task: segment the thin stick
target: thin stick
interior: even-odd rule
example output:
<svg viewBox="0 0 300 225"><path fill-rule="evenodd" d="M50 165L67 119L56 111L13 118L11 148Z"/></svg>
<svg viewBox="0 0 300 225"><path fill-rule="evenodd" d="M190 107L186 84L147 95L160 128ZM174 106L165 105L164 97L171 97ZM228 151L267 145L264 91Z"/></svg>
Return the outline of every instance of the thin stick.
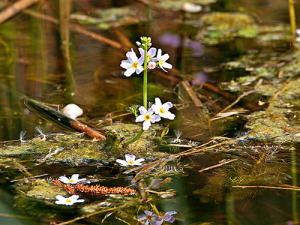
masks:
<svg viewBox="0 0 300 225"><path fill-rule="evenodd" d="M13 180L10 182L16 182L24 180L35 179L33 178L38 178L50 175L48 174L41 174L43 175L38 175L24 178L20 179Z"/></svg>
<svg viewBox="0 0 300 225"><path fill-rule="evenodd" d="M277 97L279 94L280 93L287 87L290 82L289 78L288 80L286 80L282 87L274 94L273 95L271 99L268 107L266 111L270 110L273 106L274 102L274 101Z"/></svg>
<svg viewBox="0 0 300 225"><path fill-rule="evenodd" d="M88 218L95 215L106 212L116 210L115 206L114 208L107 209L105 210L99 211L92 213L79 217L77 217L71 220L57 224L58 225L64 225L69 224L82 219Z"/></svg>
<svg viewBox="0 0 300 225"><path fill-rule="evenodd" d="M238 97L235 101L218 113L222 113L226 111L230 108L236 104L244 97L256 91L254 90L250 90L252 91L249 91L245 93L244 93Z"/></svg>
<svg viewBox="0 0 300 225"><path fill-rule="evenodd" d="M85 35L91 38L100 42L102 42L111 46L117 49L121 49L125 51L120 43L109 39L105 37L90 31L86 30L83 26L75 24L70 23L69 25L70 29L74 31ZM50 16L46 15L30 10L24 10L25 13L33 16L39 18L43 19L46 21L58 24L59 22L58 20Z"/></svg>
<svg viewBox="0 0 300 225"><path fill-rule="evenodd" d="M227 161L223 163L222 163L209 167L203 169L198 171L199 172L201 172L209 170L214 168L219 167L224 165L238 160L239 159L233 159L228 161Z"/></svg>
<svg viewBox="0 0 300 225"><path fill-rule="evenodd" d="M187 80L185 80L181 82L183 86L191 98L197 107L198 106L203 106L202 102L199 99L196 94L193 90L192 87Z"/></svg>
<svg viewBox="0 0 300 225"><path fill-rule="evenodd" d="M3 11L0 14L0 24L16 14L22 10L25 9L30 6L40 1L38 0L19 0L19 1L9 6Z"/></svg>
<svg viewBox="0 0 300 225"><path fill-rule="evenodd" d="M257 188L272 189L285 190L300 191L300 188L298 187L289 188L287 187L281 187L265 186L232 186L232 188Z"/></svg>

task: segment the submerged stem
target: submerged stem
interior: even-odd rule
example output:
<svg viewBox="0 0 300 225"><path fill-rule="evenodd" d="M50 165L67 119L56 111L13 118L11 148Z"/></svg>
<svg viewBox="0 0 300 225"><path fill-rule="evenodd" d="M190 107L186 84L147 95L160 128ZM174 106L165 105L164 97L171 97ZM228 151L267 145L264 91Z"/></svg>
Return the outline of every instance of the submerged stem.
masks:
<svg viewBox="0 0 300 225"><path fill-rule="evenodd" d="M142 128L139 133L132 139L126 142L125 144L128 145L134 142L143 134L144 130Z"/></svg>

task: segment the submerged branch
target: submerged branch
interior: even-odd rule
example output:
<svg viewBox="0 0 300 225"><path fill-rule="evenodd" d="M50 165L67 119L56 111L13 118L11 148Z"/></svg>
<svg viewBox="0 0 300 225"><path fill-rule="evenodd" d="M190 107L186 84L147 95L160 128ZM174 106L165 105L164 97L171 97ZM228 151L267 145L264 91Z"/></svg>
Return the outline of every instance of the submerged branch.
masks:
<svg viewBox="0 0 300 225"><path fill-rule="evenodd" d="M233 159L228 161L212 166L208 167L198 171L199 172L207 171L208 170L219 167L224 165L238 160L239 159Z"/></svg>
<svg viewBox="0 0 300 225"><path fill-rule="evenodd" d="M198 106L203 106L202 102L200 100L197 96L189 82L186 80L185 80L181 82L183 86L191 98L197 107Z"/></svg>
<svg viewBox="0 0 300 225"><path fill-rule="evenodd" d="M0 13L0 24L5 21L11 17L15 15L22 10L25 9L30 6L40 1L38 0L21 0L9 6L4 10Z"/></svg>
<svg viewBox="0 0 300 225"><path fill-rule="evenodd" d="M266 186L232 186L232 188L244 188L242 189L247 188L261 188L270 189L285 190L300 191L300 187L293 187L295 186L289 187L282 187Z"/></svg>

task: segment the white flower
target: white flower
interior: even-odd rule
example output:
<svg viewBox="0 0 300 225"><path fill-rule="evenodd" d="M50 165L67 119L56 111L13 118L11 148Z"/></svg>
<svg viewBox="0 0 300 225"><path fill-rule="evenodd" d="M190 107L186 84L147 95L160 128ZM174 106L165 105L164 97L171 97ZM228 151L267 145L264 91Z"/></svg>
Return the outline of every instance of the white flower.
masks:
<svg viewBox="0 0 300 225"><path fill-rule="evenodd" d="M156 67L156 63L152 61L151 60L148 64L148 68L151 69L155 69Z"/></svg>
<svg viewBox="0 0 300 225"><path fill-rule="evenodd" d="M152 107L147 111L145 107L144 106L140 106L142 107L139 107L140 115L136 118L135 122L140 122L144 121L143 124L143 130L148 130L151 125L151 123L154 123L160 121L161 119L160 117L156 115L152 115L154 112L154 108Z"/></svg>
<svg viewBox="0 0 300 225"><path fill-rule="evenodd" d="M135 71L138 75L139 74L143 71L143 66L142 66L144 59L143 55L138 59L132 48L131 51L132 52L128 52L127 51L126 56L128 59L129 60L122 60L120 66L126 70L124 74L127 77L131 76Z"/></svg>
<svg viewBox="0 0 300 225"><path fill-rule="evenodd" d="M121 166L136 165L142 165L141 162L145 160L142 158L141 158L137 160L134 159L137 158L133 155L127 154L125 156L125 160L117 159L116 162L118 162Z"/></svg>
<svg viewBox="0 0 300 225"><path fill-rule="evenodd" d="M175 115L170 112L169 113L169 109L173 106L171 102L167 102L163 104L162 104L160 99L159 98L155 98L155 103L152 107L155 109L155 113L160 116L160 117L165 118L172 120L175 118Z"/></svg>
<svg viewBox="0 0 300 225"><path fill-rule="evenodd" d="M70 177L72 178L68 178L65 176L61 176L57 179L60 181L67 184L75 184L82 181L86 180L86 178L78 179L79 178L79 174L74 174Z"/></svg>
<svg viewBox="0 0 300 225"><path fill-rule="evenodd" d="M158 66L159 64L160 68L166 72L168 72L163 68L172 69L172 65L168 63L166 63L166 59L167 60L169 59L169 55L167 54L162 55L162 50L160 49L159 48L156 59L158 62Z"/></svg>
<svg viewBox="0 0 300 225"><path fill-rule="evenodd" d="M73 195L71 196L72 197L66 198L60 195L57 195L56 197L57 201L55 202L56 204L69 205L73 205L75 203L82 203L86 200L82 199L78 199L79 197L79 195Z"/></svg>
<svg viewBox="0 0 300 225"><path fill-rule="evenodd" d="M149 49L147 53L147 62L152 61L150 60L155 60L154 56L156 55L156 48L153 48L153 47ZM145 52L144 49L140 48L139 49L141 56L145 57L144 56Z"/></svg>

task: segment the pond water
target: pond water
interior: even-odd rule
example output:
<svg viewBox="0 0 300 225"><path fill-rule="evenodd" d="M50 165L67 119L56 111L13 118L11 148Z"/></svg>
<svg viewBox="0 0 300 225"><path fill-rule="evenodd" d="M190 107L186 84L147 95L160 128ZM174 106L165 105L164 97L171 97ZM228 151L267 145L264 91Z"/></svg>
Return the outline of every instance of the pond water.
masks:
<svg viewBox="0 0 300 225"><path fill-rule="evenodd" d="M59 4L51 2L38 3L0 24L0 189L0 224L142 224L136 219L147 210L156 213L176 212L174 224L299 224L298 150L300 131L299 94L300 55L295 36L290 34L288 7L287 1L190 1L202 6L202 11L195 13L183 12L181 1L75 1L61 0ZM153 102L158 95L163 102L171 101L175 106L169 110L176 115L175 121L163 120L158 126L143 134L142 144L134 145L110 147L110 143L93 139L78 132L69 124L70 130L61 128L62 122L51 122L39 111L32 112L24 103L24 99L33 99L51 106L54 111L70 103L78 104L85 113L77 120L110 135L115 131L126 141L133 134L126 129L138 130L133 124L136 117L127 110L132 104L143 105L143 76L134 74L126 78L120 64L126 58L125 54L132 48L137 52L136 42L142 36L151 36L153 46L170 55L168 61L174 68L165 73L158 68L148 73L148 99ZM62 186L56 186L54 180L63 175L69 176L77 174L91 182L85 186L99 185L107 187L128 187L136 191L136 195L105 195L77 192L86 202L69 206L55 204L55 195L71 196ZM138 158L145 158L145 171L137 170L126 173L127 168L121 167L115 160L136 152ZM21 131L27 132L20 140Z"/></svg>

